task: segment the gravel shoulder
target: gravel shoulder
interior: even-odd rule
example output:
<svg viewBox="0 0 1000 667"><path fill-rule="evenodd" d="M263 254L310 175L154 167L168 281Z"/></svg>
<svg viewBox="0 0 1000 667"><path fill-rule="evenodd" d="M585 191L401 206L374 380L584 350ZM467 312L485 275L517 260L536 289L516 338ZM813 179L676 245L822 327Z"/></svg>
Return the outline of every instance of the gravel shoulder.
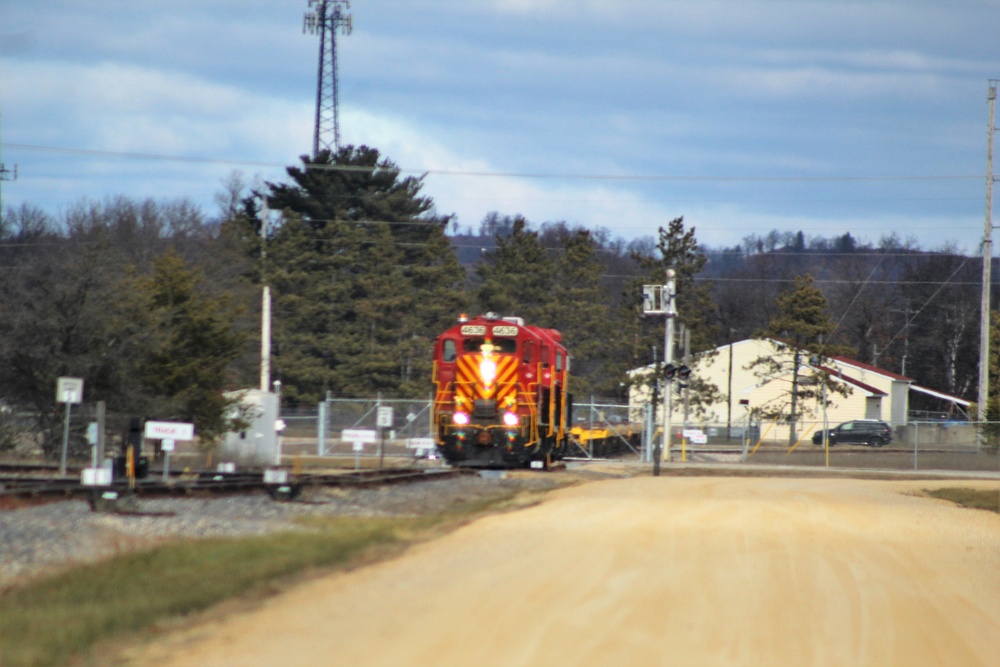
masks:
<svg viewBox="0 0 1000 667"><path fill-rule="evenodd" d="M196 498L171 498L139 499L139 510L144 513L171 515L163 516L122 515L92 512L86 500L65 500L0 512L0 590L45 574L111 557L132 550L149 547L168 540L252 536L287 530L303 530L295 519L304 516L412 516L445 510L459 503L501 496L520 491L545 491L573 481L564 474L543 475L524 473L509 473L502 479L468 476L367 489L319 488L308 491L301 502L277 502L265 493Z"/></svg>

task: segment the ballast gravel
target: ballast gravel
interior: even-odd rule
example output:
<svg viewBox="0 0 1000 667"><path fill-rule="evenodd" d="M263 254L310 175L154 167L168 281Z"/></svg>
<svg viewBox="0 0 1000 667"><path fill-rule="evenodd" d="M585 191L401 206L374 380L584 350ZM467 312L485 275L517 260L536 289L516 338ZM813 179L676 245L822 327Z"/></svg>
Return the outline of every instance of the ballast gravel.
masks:
<svg viewBox="0 0 1000 667"><path fill-rule="evenodd" d="M294 520L303 515L328 516L411 516L443 510L465 501L502 496L512 491L552 489L565 481L551 475L463 476L367 489L353 489L322 487L310 490L299 502L280 502L263 493L194 498L138 498L139 515L93 512L87 499L75 499L0 511L0 589L70 566L88 563L168 540L262 535L277 531L303 529Z"/></svg>

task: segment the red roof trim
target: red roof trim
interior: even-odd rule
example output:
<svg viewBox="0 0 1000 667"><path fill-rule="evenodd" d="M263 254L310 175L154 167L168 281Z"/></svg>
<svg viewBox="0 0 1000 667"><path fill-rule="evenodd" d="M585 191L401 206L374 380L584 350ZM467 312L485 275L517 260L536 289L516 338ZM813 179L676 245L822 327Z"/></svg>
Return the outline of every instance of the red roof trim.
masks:
<svg viewBox="0 0 1000 667"><path fill-rule="evenodd" d="M844 364L852 366L888 377L896 380L914 383L913 379L893 372L870 365L847 357L839 356L833 356L830 358Z"/></svg>
<svg viewBox="0 0 1000 667"><path fill-rule="evenodd" d="M869 393L880 396L887 396L887 393L879 389L850 377L842 375L837 369L824 366L818 366L818 368L833 377L848 384L854 385L863 390Z"/></svg>

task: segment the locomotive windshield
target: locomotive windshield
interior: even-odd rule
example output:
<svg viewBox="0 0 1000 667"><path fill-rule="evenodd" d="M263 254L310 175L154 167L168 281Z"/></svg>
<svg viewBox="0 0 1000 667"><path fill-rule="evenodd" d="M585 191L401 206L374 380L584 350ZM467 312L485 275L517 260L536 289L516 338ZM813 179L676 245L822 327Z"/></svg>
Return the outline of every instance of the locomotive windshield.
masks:
<svg viewBox="0 0 1000 667"><path fill-rule="evenodd" d="M496 338L491 341L493 353L515 353L517 349L516 339L510 338ZM470 353L474 353L481 352L487 341L483 338L467 338L463 340L462 346L463 352Z"/></svg>

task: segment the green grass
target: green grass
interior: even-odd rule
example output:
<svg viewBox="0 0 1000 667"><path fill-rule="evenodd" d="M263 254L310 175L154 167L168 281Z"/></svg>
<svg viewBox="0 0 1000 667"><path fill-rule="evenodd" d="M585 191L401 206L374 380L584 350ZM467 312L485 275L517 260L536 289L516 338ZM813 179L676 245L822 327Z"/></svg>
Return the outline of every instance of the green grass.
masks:
<svg viewBox="0 0 1000 667"><path fill-rule="evenodd" d="M307 518L299 522L311 530L285 532L264 537L173 542L153 549L126 554L95 564L83 566L3 592L0 597L0 665L7 667L62 665L86 654L97 642L131 637L159 622L198 612L229 598L274 590L281 581L316 568L329 568L357 561L360 557L396 552L406 544L430 535L433 531L454 527L476 514L498 507L510 500L510 495L455 507L445 513L405 519Z"/></svg>
<svg viewBox="0 0 1000 667"><path fill-rule="evenodd" d="M953 502L963 507L987 510L1000 514L1000 491L963 488L956 487L930 490L925 490L924 494L937 498Z"/></svg>

